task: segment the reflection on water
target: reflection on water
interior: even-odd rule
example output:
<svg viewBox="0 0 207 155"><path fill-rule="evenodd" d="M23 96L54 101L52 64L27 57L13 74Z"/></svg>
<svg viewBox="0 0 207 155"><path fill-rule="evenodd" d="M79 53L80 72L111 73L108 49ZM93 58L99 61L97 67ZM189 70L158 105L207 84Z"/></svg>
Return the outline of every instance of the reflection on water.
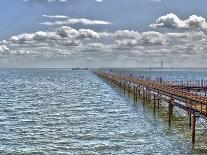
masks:
<svg viewBox="0 0 207 155"><path fill-rule="evenodd" d="M79 71L43 69L13 69L7 70L0 70L0 136L0 154L33 154L126 154L191 154L191 142L178 132L176 128L169 128L166 122L162 119L158 117L154 117L151 111L143 108L142 104L134 103L120 92L115 89L88 71Z"/></svg>

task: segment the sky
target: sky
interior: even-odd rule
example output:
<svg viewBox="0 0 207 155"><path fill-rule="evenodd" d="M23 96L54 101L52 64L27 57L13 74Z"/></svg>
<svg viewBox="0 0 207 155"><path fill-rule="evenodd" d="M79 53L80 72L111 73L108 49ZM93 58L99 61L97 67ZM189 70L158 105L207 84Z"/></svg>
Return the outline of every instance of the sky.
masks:
<svg viewBox="0 0 207 155"><path fill-rule="evenodd" d="M0 0L0 68L59 68L84 67L159 67L162 60L164 63L164 67L207 67L207 8L207 0Z"/></svg>

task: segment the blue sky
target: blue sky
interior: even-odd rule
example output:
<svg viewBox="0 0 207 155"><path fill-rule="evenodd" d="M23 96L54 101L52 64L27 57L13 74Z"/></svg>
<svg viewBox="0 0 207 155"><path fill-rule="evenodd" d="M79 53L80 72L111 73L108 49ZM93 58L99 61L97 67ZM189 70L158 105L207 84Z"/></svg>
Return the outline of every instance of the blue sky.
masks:
<svg viewBox="0 0 207 155"><path fill-rule="evenodd" d="M40 29L45 28L38 24L45 19L41 18L43 14L55 15L57 14L64 15L68 16L72 18L87 18L104 20L111 21L113 24L107 27L102 27L105 29L113 30L120 29L143 30L147 30L149 29L148 25L152 23L156 19L161 16L172 12L182 18L185 18L193 14L200 15L206 18L207 14L207 10L206 8L207 4L207 0L164 0L160 1L154 0L105 0L102 2L96 2L96 0L69 0L66 2L44 2L48 0L29 0L27 3L23 0L0 0L0 18L4 20L0 25L0 32L1 34L0 39L6 39L12 35L21 33L26 32L34 32ZM97 29L103 28L98 27Z"/></svg>
<svg viewBox="0 0 207 155"><path fill-rule="evenodd" d="M207 0L102 0L98 1L94 0L64 0L64 3L59 0L0 0L0 17L2 21L0 24L0 53L1 67L73 67L78 66L119 67L139 67L156 66L160 64L159 62L163 60L168 67L178 66L187 67L206 67L207 65L198 63L206 57L205 53L206 47L205 41L207 32L205 19L207 19ZM60 31L66 33L61 37ZM76 31L76 37L72 32ZM21 34L29 34L25 36L21 36ZM63 18L56 18L59 16L65 17Z"/></svg>

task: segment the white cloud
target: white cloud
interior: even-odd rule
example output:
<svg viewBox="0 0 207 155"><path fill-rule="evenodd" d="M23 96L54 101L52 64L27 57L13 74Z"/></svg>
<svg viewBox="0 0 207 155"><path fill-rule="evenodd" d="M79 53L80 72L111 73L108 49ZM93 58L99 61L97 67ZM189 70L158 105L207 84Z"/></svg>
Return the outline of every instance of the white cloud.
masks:
<svg viewBox="0 0 207 155"><path fill-rule="evenodd" d="M57 34L64 38L67 38L65 37L70 38L80 39L89 38L98 38L100 37L98 33L92 30L88 29L81 29L77 30L67 26L63 26L57 29Z"/></svg>
<svg viewBox="0 0 207 155"><path fill-rule="evenodd" d="M20 44L30 44L48 42L55 41L56 43L60 43L61 45L65 45L67 46L72 45L70 46L78 45L80 42L80 40L89 39L95 39L112 36L112 34L111 33L103 32L96 32L90 29L74 29L68 26L63 26L56 29L56 30L52 32L46 31L40 31L33 33L24 33L19 35L13 36L10 37L9 40L11 43Z"/></svg>
<svg viewBox="0 0 207 155"><path fill-rule="evenodd" d="M89 43L88 46L92 48L99 48L100 49L105 48L105 45L101 43Z"/></svg>
<svg viewBox="0 0 207 155"><path fill-rule="evenodd" d="M6 40L2 40L1 42L0 40L0 45L6 45L7 43L7 41Z"/></svg>
<svg viewBox="0 0 207 155"><path fill-rule="evenodd" d="M94 20L82 18L78 19L72 18L67 20L61 21L48 22L48 21L40 23L40 24L49 26L60 25L71 25L76 24L91 25L106 25L111 24L111 22L99 20Z"/></svg>
<svg viewBox="0 0 207 155"><path fill-rule="evenodd" d="M123 30L125 31L117 31L115 34L115 36L120 36L118 37L122 40L117 40L115 41L118 48L126 47L128 48L132 48L136 46L147 46L158 45L162 45L166 44L166 39L165 35L158 32L151 31L145 32L140 33L135 31L129 31Z"/></svg>
<svg viewBox="0 0 207 155"><path fill-rule="evenodd" d="M207 56L205 49L207 49L207 35L202 31L186 31L178 33L177 32L163 33L152 31L142 32L126 30L121 30L113 32L98 32L91 29L75 29L68 26L62 26L52 31L40 31L33 33L26 33L10 37L9 41L4 41L0 42L0 57L13 62L13 58L19 59L19 61L37 62L41 61L46 62L51 61L66 61L67 63L72 61L77 62L83 62L83 64L90 64L94 60L96 64L114 64L115 61L119 64L127 63L127 61L134 62L148 62L159 61L162 57L171 62L173 58L177 61L184 57L196 57L206 58Z"/></svg>
<svg viewBox="0 0 207 155"><path fill-rule="evenodd" d="M0 53L5 53L9 51L9 48L5 45L0 45Z"/></svg>
<svg viewBox="0 0 207 155"><path fill-rule="evenodd" d="M136 39L140 38L141 34L137 31L122 30L117 31L115 32L115 36L120 39L129 39L132 38L130 39L136 38Z"/></svg>
<svg viewBox="0 0 207 155"><path fill-rule="evenodd" d="M144 45L164 45L166 43L166 39L164 34L159 33L159 32L150 31L148 32L143 32L142 34L142 38Z"/></svg>
<svg viewBox="0 0 207 155"><path fill-rule="evenodd" d="M182 20L175 15L176 14L171 13L166 15L165 15L158 18L155 22L156 23L154 23L149 26L154 28L159 27L174 28L178 28L195 29L202 29L207 30L207 24L205 20L206 19L200 16L194 15L191 16L187 19L186 20Z"/></svg>
<svg viewBox="0 0 207 155"><path fill-rule="evenodd" d="M61 27L56 30L56 34L62 37L63 38L73 38L78 39L91 38L95 38L97 39L103 37L108 37L112 36L112 34L107 32L96 32L90 29L74 29L68 26L63 26Z"/></svg>
<svg viewBox="0 0 207 155"><path fill-rule="evenodd" d="M60 19L65 19L69 18L69 17L61 15L43 15L43 17L48 18L53 18L51 19L55 18Z"/></svg>
<svg viewBox="0 0 207 155"><path fill-rule="evenodd" d="M14 43L28 43L36 41L41 41L51 39L49 40L54 40L59 38L58 34L57 36L55 32L47 32L39 31L35 33L25 33L18 35L10 37L10 39L9 40Z"/></svg>
<svg viewBox="0 0 207 155"><path fill-rule="evenodd" d="M162 2L162 0L151 0L151 2Z"/></svg>
<svg viewBox="0 0 207 155"><path fill-rule="evenodd" d="M103 2L103 0L96 0L96 2Z"/></svg>
<svg viewBox="0 0 207 155"><path fill-rule="evenodd" d="M125 39L121 40L116 40L116 42L114 43L116 43L118 48L127 47L131 47L138 46L138 43L139 41L135 39Z"/></svg>
<svg viewBox="0 0 207 155"><path fill-rule="evenodd" d="M189 28L194 28L207 29L207 24L205 20L206 19L200 16L193 15L191 16L186 20L184 22L186 23L186 27Z"/></svg>
<svg viewBox="0 0 207 155"><path fill-rule="evenodd" d="M67 2L67 0L43 0L41 1L54 2ZM25 2L34 1L38 1L36 0L24 0Z"/></svg>

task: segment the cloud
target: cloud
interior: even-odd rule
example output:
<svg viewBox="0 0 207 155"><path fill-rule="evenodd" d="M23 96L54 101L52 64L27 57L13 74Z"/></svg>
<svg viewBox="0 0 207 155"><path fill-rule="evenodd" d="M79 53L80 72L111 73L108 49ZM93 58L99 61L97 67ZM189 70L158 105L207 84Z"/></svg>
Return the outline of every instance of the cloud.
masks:
<svg viewBox="0 0 207 155"><path fill-rule="evenodd" d="M103 0L96 0L96 2L103 2Z"/></svg>
<svg viewBox="0 0 207 155"><path fill-rule="evenodd" d="M50 31L40 31L33 33L25 33L13 36L11 36L9 40L0 42L0 57L5 60L12 63L18 60L16 63L25 62L37 64L37 62L42 62L45 64L54 61L66 62L63 64L77 64L81 62L83 65L86 64L102 65L106 64L115 65L120 65L126 63L130 66L131 65L143 62L144 63L155 63L164 60L168 62L176 61L182 64L181 60L188 56L191 61L190 57L197 57L203 59L207 57L206 51L207 47L207 35L202 31L188 31L164 33L153 31L142 32L126 30L120 30L113 32L106 32L102 31L100 32L90 29L77 29L67 26L62 26Z"/></svg>
<svg viewBox="0 0 207 155"><path fill-rule="evenodd" d="M67 26L63 26L57 29L57 34L64 38L73 38L77 39L92 38L97 38L101 37L98 35L100 34L92 30L88 29L81 29L77 30Z"/></svg>
<svg viewBox="0 0 207 155"><path fill-rule="evenodd" d="M117 31L115 32L115 36L120 39L135 39L136 37L136 39L140 38L141 34L137 31L122 30Z"/></svg>
<svg viewBox="0 0 207 155"><path fill-rule="evenodd" d="M188 19L184 20L182 20L175 15L176 14L171 13L166 15L165 15L158 18L155 22L149 26L154 28L159 27L164 27L173 29L176 28L195 29L200 29L207 30L207 24L204 18L200 16L194 15L190 16Z"/></svg>
<svg viewBox="0 0 207 155"><path fill-rule="evenodd" d="M51 18L54 19L52 18L59 19L65 19L69 18L69 17L61 15L43 15L43 17L47 18Z"/></svg>
<svg viewBox="0 0 207 155"><path fill-rule="evenodd" d="M116 40L115 42L118 48L126 47L127 48L132 48L136 46L147 46L158 45L162 45L166 44L166 39L165 35L158 32L151 31L139 33L140 32L124 30L125 31L117 31L114 35L122 40Z"/></svg>
<svg viewBox="0 0 207 155"><path fill-rule="evenodd" d="M0 53L5 53L9 51L9 48L5 45L0 45Z"/></svg>
<svg viewBox="0 0 207 155"><path fill-rule="evenodd" d="M106 47L107 46L101 43L89 43L88 46L92 48L97 48L101 49Z"/></svg>
<svg viewBox="0 0 207 155"><path fill-rule="evenodd" d="M26 2L32 1L36 1L41 2L39 1L46 2L67 2L67 0L23 0Z"/></svg>
<svg viewBox="0 0 207 155"><path fill-rule="evenodd" d="M16 44L31 44L40 43L47 42L45 43L51 42L55 42L62 45L67 46L76 46L80 44L81 44L82 40L86 40L89 41L92 39L95 40L99 39L107 41L114 42L115 46L116 47L121 48L123 47L132 48L135 46L144 46L163 45L167 43L166 38L164 34L157 32L153 31L143 32L124 30L120 30L113 33L111 32L97 32L93 30L89 29L75 29L68 26L61 26L54 31L52 32L45 31L40 31L33 33L25 33L18 35L10 37L9 41Z"/></svg>
<svg viewBox="0 0 207 155"><path fill-rule="evenodd" d="M117 48L127 47L131 47L138 46L138 43L139 41L135 39L124 39L122 40L117 40L115 43L117 44Z"/></svg>
<svg viewBox="0 0 207 155"><path fill-rule="evenodd" d="M91 25L106 25L111 24L111 22L99 20L94 20L82 18L78 19L72 18L67 20L61 21L48 22L48 21L40 23L42 25L52 26L59 25L71 25L76 24ZM51 15L50 17L52 17Z"/></svg>
<svg viewBox="0 0 207 155"><path fill-rule="evenodd" d="M90 29L75 29L68 26L63 26L56 29L56 30L51 32L47 31L40 31L33 33L25 33L13 36L10 37L9 40L11 43L20 44L31 44L47 42L55 41L57 43L61 43L59 44L64 45L68 46L70 45L72 46L76 45L80 43L80 40L87 39L96 39L100 38L107 37L111 36L112 34L105 32L96 32Z"/></svg>
<svg viewBox="0 0 207 155"><path fill-rule="evenodd" d="M49 32L39 31L35 33L25 33L18 35L10 37L10 39L9 40L14 43L24 44L25 43L30 43L36 41L52 40L58 39L60 37L54 32Z"/></svg>
<svg viewBox="0 0 207 155"><path fill-rule="evenodd" d="M6 40L2 40L1 42L0 40L0 45L6 45L7 43L7 41Z"/></svg>
<svg viewBox="0 0 207 155"><path fill-rule="evenodd" d="M112 33L104 32L97 32L90 29L75 29L68 26L63 26L59 28L57 28L56 33L59 36L63 38L80 39L84 39L88 38L86 39L92 38L96 39L101 38L114 36L113 35Z"/></svg>
<svg viewBox="0 0 207 155"><path fill-rule="evenodd" d="M162 2L162 0L149 0L152 2Z"/></svg>
<svg viewBox="0 0 207 155"><path fill-rule="evenodd" d="M144 44L147 45L164 45L166 43L166 39L164 34L159 33L159 32L150 31L148 32L143 32L142 35L142 39Z"/></svg>

